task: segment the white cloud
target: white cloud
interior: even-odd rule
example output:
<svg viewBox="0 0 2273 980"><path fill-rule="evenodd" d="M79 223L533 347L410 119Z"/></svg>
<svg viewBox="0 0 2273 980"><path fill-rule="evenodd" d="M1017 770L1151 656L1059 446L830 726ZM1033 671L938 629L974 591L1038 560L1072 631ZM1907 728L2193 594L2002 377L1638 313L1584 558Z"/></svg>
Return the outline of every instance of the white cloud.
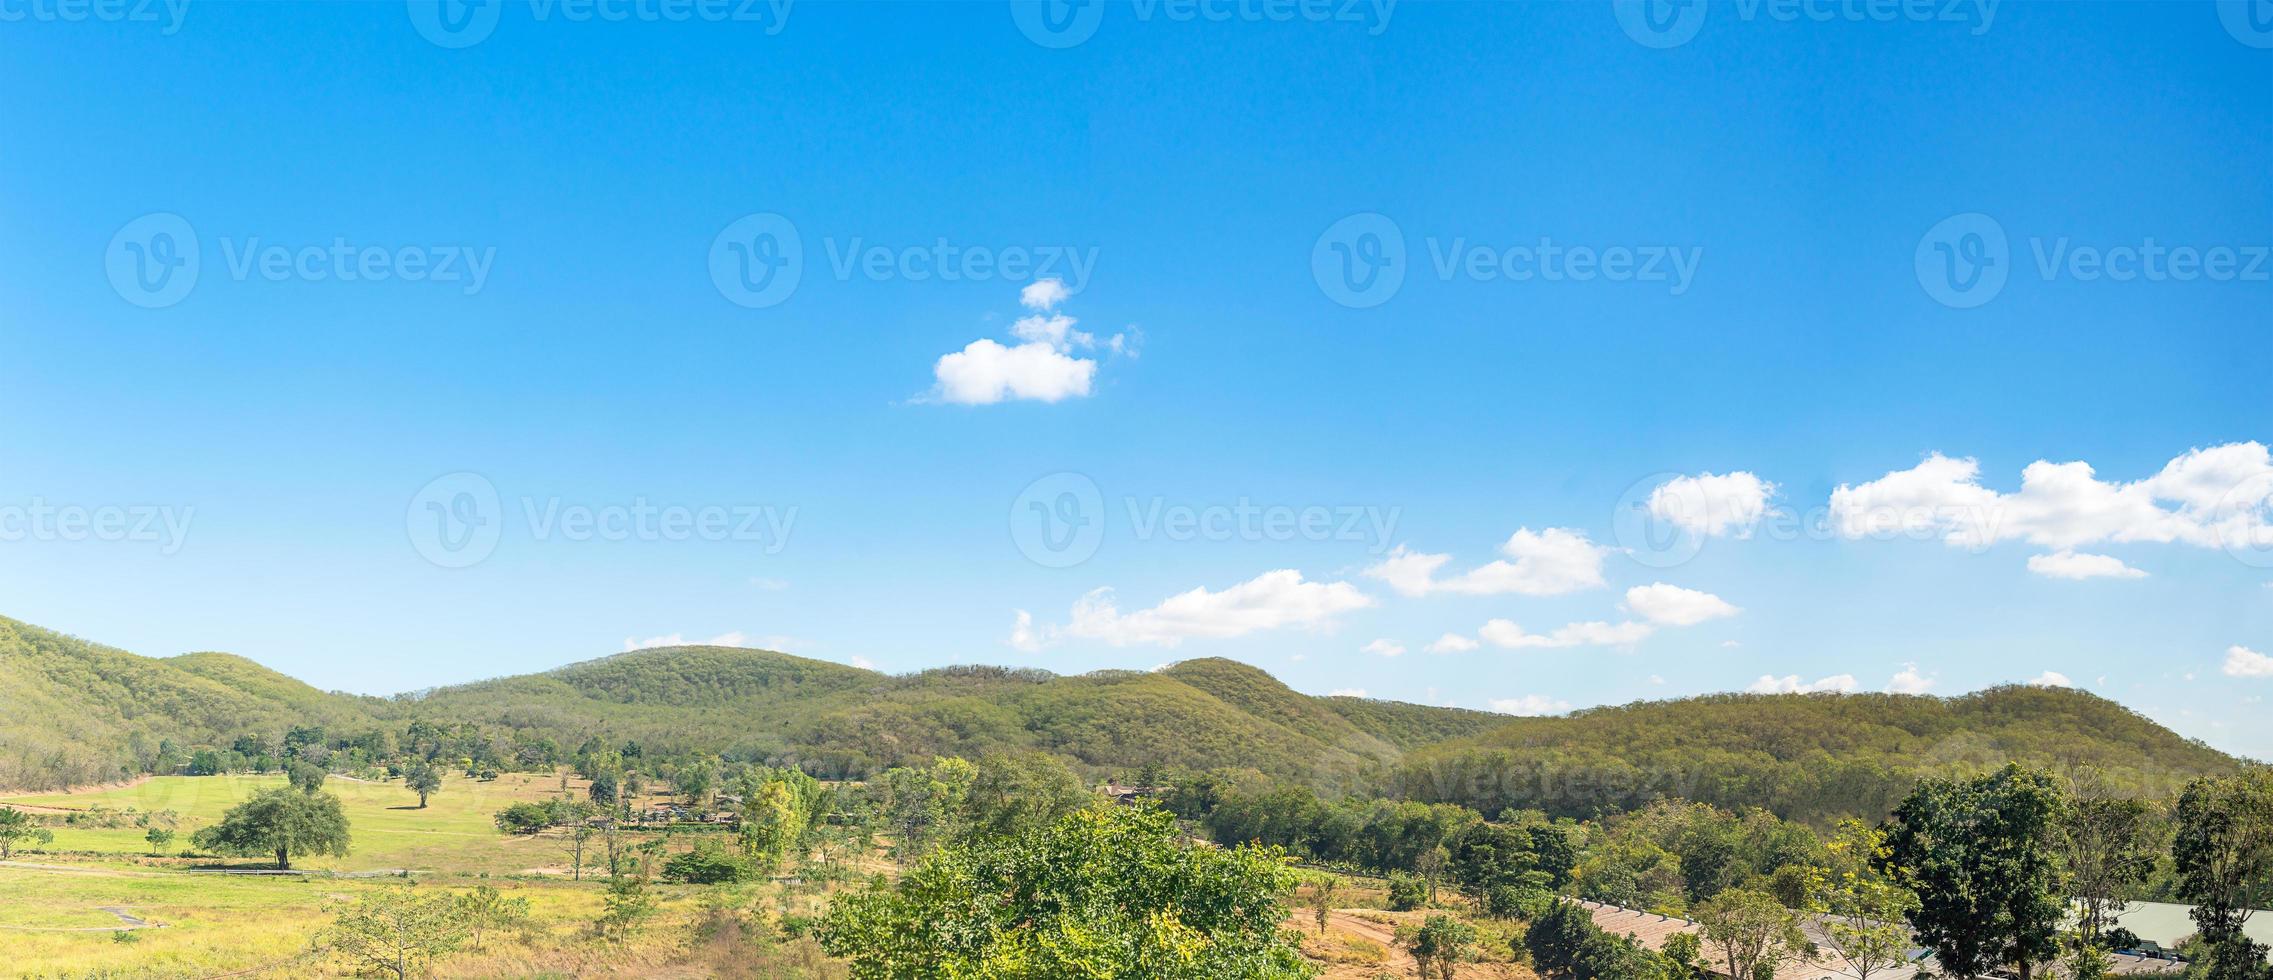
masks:
<svg viewBox="0 0 2273 980"><path fill-rule="evenodd" d="M1365 574L1389 584L1392 589L1406 596L1421 596L1436 592L1475 595L1518 594L1532 596L1554 596L1605 585L1601 567L1608 550L1596 545L1581 531L1554 527L1535 533L1526 527L1515 532L1499 549L1508 559L1495 561L1447 579L1436 579L1437 570L1450 561L1450 555L1417 553L1400 544L1385 560L1366 570Z"/></svg>
<svg viewBox="0 0 2273 980"><path fill-rule="evenodd" d="M2064 674L2056 671L2048 670L2038 676L2026 682L2029 686L2070 688L2074 686L2070 678Z"/></svg>
<svg viewBox="0 0 2273 980"><path fill-rule="evenodd" d="M877 670L875 663L864 657L858 656L852 656L849 661L850 665L865 670Z"/></svg>
<svg viewBox="0 0 2273 980"><path fill-rule="evenodd" d="M2047 577L2072 580L2099 578L2133 579L2147 577L2147 572L2129 566L2119 559L2109 556L2063 550L2052 554L2031 556L2026 563L2030 572Z"/></svg>
<svg viewBox="0 0 2273 980"><path fill-rule="evenodd" d="M1513 649L1536 648L1564 648L1582 646L1630 646L1654 633L1654 627L1644 623L1626 622L1615 624L1598 621L1571 623L1544 635L1527 633L1518 625L1506 619L1493 619L1480 628L1479 635L1482 640L1503 648Z"/></svg>
<svg viewBox="0 0 2273 980"><path fill-rule="evenodd" d="M1014 626L1008 639L1009 645L1019 651L1031 653L1040 651L1046 642L1035 630L1032 615L1026 610L1015 610Z"/></svg>
<svg viewBox="0 0 2273 980"><path fill-rule="evenodd" d="M731 631L691 645L682 632L643 638L626 637L623 650L629 652L637 650L694 645L734 647L750 647L747 635L741 631ZM768 637L767 640L786 640L788 637Z"/></svg>
<svg viewBox="0 0 2273 980"><path fill-rule="evenodd" d="M1407 652L1403 645L1387 639L1375 639L1362 647L1360 652L1388 657L1397 657Z"/></svg>
<svg viewBox="0 0 2273 980"><path fill-rule="evenodd" d="M1044 278L1035 281L1022 288L1020 295L1021 304L1027 308L1039 311L1046 311L1052 309L1070 295L1070 290L1058 278Z"/></svg>
<svg viewBox="0 0 2273 980"><path fill-rule="evenodd" d="M1076 319L1053 309L1070 294L1059 280L1044 279L1022 288L1021 304L1037 312L1014 321L1010 332L1019 343L1010 347L991 339L974 340L960 351L940 357L934 367L935 385L928 399L954 404L980 405L1012 400L1032 400L1050 403L1090 395L1098 364L1095 360L1074 356L1074 350L1095 347L1095 336L1075 329ZM1133 350L1133 340L1117 334L1105 345L1116 354Z"/></svg>
<svg viewBox="0 0 2273 980"><path fill-rule="evenodd" d="M1339 688L1329 692L1328 697L1340 697L1365 698L1369 696L1367 690L1362 688Z"/></svg>
<svg viewBox="0 0 2273 980"><path fill-rule="evenodd" d="M1887 689L1888 693L1917 695L1927 693L1936 682L1934 678L1922 674L1915 663L1905 663L1901 671L1893 675L1888 682Z"/></svg>
<svg viewBox="0 0 2273 980"><path fill-rule="evenodd" d="M1557 715L1569 712L1573 707L1570 702L1539 695L1526 695L1515 698L1489 700L1491 710L1505 714L1528 717Z"/></svg>
<svg viewBox="0 0 2273 980"><path fill-rule="evenodd" d="M2129 483L2103 482L2089 463L2040 460L2023 468L2020 491L2005 495L1981 486L1978 461L1933 454L1919 465L1858 485L1837 487L1829 505L1840 532L1851 538L1897 535L1938 536L1952 545L1977 548L2015 539L2061 551L2099 542L2181 543L2204 547L2273 543L2273 455L2263 443L2245 442L2193 450L2173 459L2152 477Z"/></svg>
<svg viewBox="0 0 2273 980"><path fill-rule="evenodd" d="M1742 610L1716 596L1705 592L1678 587L1661 582L1629 589L1625 596L1627 608L1655 624L1667 626L1687 626L1715 619L1737 615Z"/></svg>
<svg viewBox="0 0 2273 980"><path fill-rule="evenodd" d="M1848 673L1821 678L1813 682L1802 682L1798 675L1787 675L1780 678L1764 674L1747 688L1747 693L1764 694L1821 693L1826 692L1850 693L1858 687L1857 679Z"/></svg>
<svg viewBox="0 0 2273 980"><path fill-rule="evenodd" d="M1317 629L1332 627L1341 614L1375 605L1374 600L1346 582L1308 582L1295 570L1275 570L1217 592L1199 587L1169 598L1155 607L1125 614L1119 612L1112 588L1093 589L1074 604L1067 625L1034 630L1023 612L1012 636L1015 644L1022 630L1032 644L1044 644L1063 636L1101 640L1115 646L1138 645L1176 646L1188 638L1231 638L1258 631L1290 627Z"/></svg>
<svg viewBox="0 0 2273 980"><path fill-rule="evenodd" d="M1424 648L1430 653L1448 653L1475 651L1479 646L1477 641L1460 634L1447 632Z"/></svg>
<svg viewBox="0 0 2273 980"><path fill-rule="evenodd" d="M1722 475L1706 473L1695 476L1681 476L1660 485L1651 492L1647 505L1652 517L1692 532L1708 536L1748 536L1766 511L1767 502L1777 489L1776 485L1744 470Z"/></svg>
<svg viewBox="0 0 2273 980"><path fill-rule="evenodd" d="M2256 678L2273 677L2273 657L2239 645L2229 647L2222 671L2226 676Z"/></svg>

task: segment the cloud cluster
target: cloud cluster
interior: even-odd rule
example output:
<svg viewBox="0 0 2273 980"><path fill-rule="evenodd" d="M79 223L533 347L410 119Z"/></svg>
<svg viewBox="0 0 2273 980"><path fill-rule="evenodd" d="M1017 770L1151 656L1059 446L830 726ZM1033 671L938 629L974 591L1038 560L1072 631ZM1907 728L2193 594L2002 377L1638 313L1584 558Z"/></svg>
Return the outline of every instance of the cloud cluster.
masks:
<svg viewBox="0 0 2273 980"><path fill-rule="evenodd" d="M1044 278L1021 289L1020 302L1030 312L1013 323L1009 332L1018 343L1009 346L987 338L972 341L963 350L940 357L935 365L935 385L929 399L952 404L980 405L1012 400L1057 401L1090 395L1098 361L1073 355L1075 351L1097 348L1099 342L1092 334L1075 329L1077 320L1055 309L1071 294L1060 280ZM1133 353L1132 334L1117 334L1104 344L1112 353Z"/></svg>
<svg viewBox="0 0 2273 980"><path fill-rule="evenodd" d="M1036 629L1028 611L1017 611L1011 639L1012 646L1031 651L1064 637L1098 640L1114 646L1149 645L1172 647L1192 638L1232 638L1260 631L1292 627L1315 629L1331 627L1342 614L1376 605L1374 600L1346 582L1307 582L1298 570L1274 570L1217 592L1198 587L1169 598L1154 607L1126 613L1120 611L1112 588L1094 589L1075 602L1066 625Z"/></svg>
<svg viewBox="0 0 2273 980"><path fill-rule="evenodd" d="M1777 490L1777 486L1747 471L1734 471L1724 475L1709 473L1678 477L1655 488L1646 502L1649 511L1656 519L1697 534L1714 537L1733 535L1739 537L1748 536L1765 514L1769 500Z"/></svg>
<svg viewBox="0 0 2273 980"><path fill-rule="evenodd" d="M2229 647L2221 672L2228 676L2240 678L2273 678L2273 657L2239 645Z"/></svg>
<svg viewBox="0 0 2273 980"><path fill-rule="evenodd" d="M1584 532L1557 527L1535 532L1526 527L1515 532L1499 549L1507 557L1447 578L1437 578L1438 571L1452 559L1448 554L1419 553L1399 544L1383 561L1365 570L1367 576L1383 581L1401 595L1416 597L1433 594L1553 596L1604 586L1603 561L1609 550L1593 543Z"/></svg>
<svg viewBox="0 0 2273 980"><path fill-rule="evenodd" d="M1765 694L1821 693L1825 692L1850 693L1858 687L1858 680L1852 674L1840 674L1822 678L1812 682L1802 682L1797 674L1778 677L1765 674L1746 688L1748 693Z"/></svg>

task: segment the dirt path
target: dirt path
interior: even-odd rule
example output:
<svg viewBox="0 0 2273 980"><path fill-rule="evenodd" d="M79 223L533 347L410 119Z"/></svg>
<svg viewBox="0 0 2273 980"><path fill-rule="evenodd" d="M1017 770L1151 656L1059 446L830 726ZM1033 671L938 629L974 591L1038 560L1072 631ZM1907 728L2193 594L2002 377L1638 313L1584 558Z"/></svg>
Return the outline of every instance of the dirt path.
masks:
<svg viewBox="0 0 2273 980"><path fill-rule="evenodd" d="M1415 961L1396 943L1393 926L1371 921L1343 911L1330 911L1327 918L1329 935L1336 932L1347 933L1379 944L1387 950L1389 960L1381 966L1370 966L1349 974L1372 976L1384 969L1402 976L1410 974L1416 967ZM1313 936L1317 924L1312 911L1304 910L1289 918L1288 926ZM1324 976L1329 980L1344 974L1339 971L1357 969L1346 967L1331 967Z"/></svg>

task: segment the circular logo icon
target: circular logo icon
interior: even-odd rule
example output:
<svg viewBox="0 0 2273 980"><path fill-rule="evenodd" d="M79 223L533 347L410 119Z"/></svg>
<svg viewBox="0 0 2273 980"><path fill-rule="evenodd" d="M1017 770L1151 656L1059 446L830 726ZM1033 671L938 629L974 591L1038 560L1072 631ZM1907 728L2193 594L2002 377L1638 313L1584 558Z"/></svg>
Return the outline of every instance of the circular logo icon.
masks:
<svg viewBox="0 0 2273 980"><path fill-rule="evenodd" d="M1994 299L2004 287L2010 274L2010 250L2005 230L1992 218L1977 211L1950 216L1935 225L1920 239L1914 254L1914 270L1918 281L1930 297L1947 306L1961 310L1978 307Z"/></svg>
<svg viewBox="0 0 2273 980"><path fill-rule="evenodd" d="M753 309L773 306L787 299L795 291L802 274L802 240L793 222L776 213L753 213L736 220L717 235L710 246L708 261L711 277L720 294L737 305Z"/></svg>
<svg viewBox="0 0 2273 980"><path fill-rule="evenodd" d="M1364 212L1346 216L1327 228L1315 241L1311 261L1314 278L1322 292L1337 304L1354 309L1374 308L1392 299L1399 290L1406 275L1406 244L1397 222L1380 213Z"/></svg>
<svg viewBox="0 0 2273 980"><path fill-rule="evenodd" d="M162 212L142 216L121 227L110 240L105 257L106 274L115 292L133 305L154 309L173 306L187 296L198 280L201 248L192 226L177 214Z"/></svg>
<svg viewBox="0 0 2273 980"><path fill-rule="evenodd" d="M1630 38L1645 46L1657 49L1668 49L1686 44L1698 34L1706 17L1707 0L1614 0L1613 9L1620 26Z"/></svg>
<svg viewBox="0 0 2273 980"><path fill-rule="evenodd" d="M1032 42L1044 48L1063 49L1082 44L1095 34L1100 25L1104 14L1105 0L1010 0L1012 17L1019 30Z"/></svg>
<svg viewBox="0 0 2273 980"><path fill-rule="evenodd" d="M2218 0L2218 15L2225 28L2236 40L2250 47L2262 49L2273 49L2273 0Z"/></svg>
<svg viewBox="0 0 2273 980"><path fill-rule="evenodd" d="M1635 482L1624 491L1615 506L1612 523L1614 539L1631 559L1646 567L1663 569L1679 566L1693 559L1703 549L1705 536L1697 529L1705 525L1704 501L1661 490L1683 474L1662 471Z"/></svg>
<svg viewBox="0 0 2273 980"><path fill-rule="evenodd" d="M2213 531L2223 549L2236 560L2255 568L2273 568L2273 474L2259 474L2241 482L2224 495L2211 515Z"/></svg>
<svg viewBox="0 0 2273 980"><path fill-rule="evenodd" d="M1027 485L1011 504L1009 519L1011 537L1018 550L1034 563L1051 568L1068 568L1083 563L1096 553L1103 539L1105 511L1102 494L1094 481L1081 473L1061 472L1042 477Z"/></svg>
<svg viewBox="0 0 2273 980"><path fill-rule="evenodd" d="M496 548L502 533L502 509L495 485L478 473L458 472L441 476L428 483L410 500L405 519L409 540L422 557L436 566L452 569L470 567L486 559Z"/></svg>
<svg viewBox="0 0 2273 980"><path fill-rule="evenodd" d="M409 19L419 34L431 43L446 49L462 49L481 43L497 28L503 0L405 0Z"/></svg>

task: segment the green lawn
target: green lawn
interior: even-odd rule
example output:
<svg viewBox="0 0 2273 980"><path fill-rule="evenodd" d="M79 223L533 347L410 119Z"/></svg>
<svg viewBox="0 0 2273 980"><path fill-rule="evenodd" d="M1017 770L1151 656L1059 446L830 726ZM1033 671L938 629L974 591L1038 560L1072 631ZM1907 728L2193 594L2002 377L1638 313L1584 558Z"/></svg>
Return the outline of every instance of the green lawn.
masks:
<svg viewBox="0 0 2273 980"><path fill-rule="evenodd" d="M294 862L296 868L352 870L404 869L482 874L510 874L563 863L557 843L549 838L510 838L496 832L491 816L514 801L539 799L559 791L558 777L510 774L488 782L450 777L424 810L417 808L418 798L398 781L371 784L333 777L323 788L340 796L351 827L352 849L346 858L314 857ZM51 794L0 799L0 803L81 809L99 806L112 810L175 811L179 816L176 839L166 852L177 853L188 846L192 831L217 821L227 809L261 789L285 785L282 775L158 776L128 787L72 794ZM48 849L138 855L150 853L141 826L107 828L50 826L56 840Z"/></svg>

